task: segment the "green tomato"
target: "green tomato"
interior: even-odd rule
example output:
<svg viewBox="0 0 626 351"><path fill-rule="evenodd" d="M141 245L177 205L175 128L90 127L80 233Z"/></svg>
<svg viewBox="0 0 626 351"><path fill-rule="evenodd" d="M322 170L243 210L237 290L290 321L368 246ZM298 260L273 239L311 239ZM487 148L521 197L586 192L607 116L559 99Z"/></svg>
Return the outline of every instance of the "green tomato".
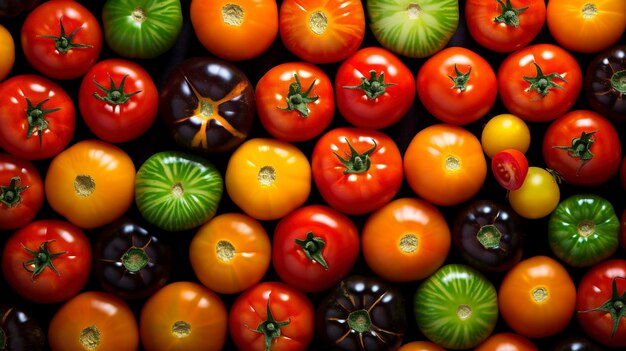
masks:
<svg viewBox="0 0 626 351"><path fill-rule="evenodd" d="M366 4L370 29L378 41L386 48L400 55L415 58L421 58L429 56L444 48L456 31L459 20L459 11L458 0L368 0Z"/></svg>
<svg viewBox="0 0 626 351"><path fill-rule="evenodd" d="M549 245L556 256L568 264L575 267L589 267L606 259L615 253L619 244L620 221L617 216L611 203L607 200L596 195L588 194L579 194L569 197L560 203L550 217L548 224L548 233Z"/></svg>
<svg viewBox="0 0 626 351"><path fill-rule="evenodd" d="M487 338L493 330L496 324L498 316L498 305L496 289L491 282L478 271L468 266L459 264L449 264L442 267L419 286L414 299L414 310L418 327L426 337L435 343L449 349L462 349L473 348Z"/></svg>
<svg viewBox="0 0 626 351"><path fill-rule="evenodd" d="M171 231L179 231L191 229L199 226L206 222L214 216L216 212L223 193L223 178L215 166L208 161L200 157L180 152L170 151L165 151L153 155L142 164L135 178L135 197L137 206L143 217L149 222L164 230Z"/></svg>
<svg viewBox="0 0 626 351"><path fill-rule="evenodd" d="M105 39L109 47L117 54L129 58L138 58L147 59L156 57L164 53L172 47L178 38L182 27L182 13L180 0L107 0L104 5L102 14Z"/></svg>

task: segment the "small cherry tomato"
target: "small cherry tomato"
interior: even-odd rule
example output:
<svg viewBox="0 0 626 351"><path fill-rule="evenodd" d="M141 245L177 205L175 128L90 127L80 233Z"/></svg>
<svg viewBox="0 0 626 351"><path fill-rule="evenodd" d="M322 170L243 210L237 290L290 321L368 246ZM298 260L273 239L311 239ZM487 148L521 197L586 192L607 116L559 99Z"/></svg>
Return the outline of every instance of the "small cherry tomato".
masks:
<svg viewBox="0 0 626 351"><path fill-rule="evenodd" d="M508 190L518 190L522 185L528 172L528 161L523 153L515 149L507 149L498 152L494 155L491 161L491 169L496 179L501 186Z"/></svg>
<svg viewBox="0 0 626 351"><path fill-rule="evenodd" d="M508 199L511 206L518 214L525 218L536 219L544 217L548 215L558 206L560 198L560 189L554 175L542 168L532 166L528 168L527 175L521 187L516 190L509 191Z"/></svg>
<svg viewBox="0 0 626 351"><path fill-rule="evenodd" d="M490 119L484 126L481 136L481 144L486 155L491 158L498 152L507 149L515 149L525 154L530 145L531 137L529 128L525 122L520 118L511 114L500 114Z"/></svg>

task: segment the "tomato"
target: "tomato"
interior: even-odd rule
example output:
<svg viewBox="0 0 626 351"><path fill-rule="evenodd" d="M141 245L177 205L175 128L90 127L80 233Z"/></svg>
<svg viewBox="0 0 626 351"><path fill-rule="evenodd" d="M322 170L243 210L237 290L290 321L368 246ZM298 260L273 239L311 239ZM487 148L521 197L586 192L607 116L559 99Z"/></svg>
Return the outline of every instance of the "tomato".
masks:
<svg viewBox="0 0 626 351"><path fill-rule="evenodd" d="M515 212L525 218L536 219L544 217L550 214L558 205L560 198L560 190L554 175L542 168L532 166L528 168L527 175L522 185L519 189L508 192L508 200Z"/></svg>
<svg viewBox="0 0 626 351"><path fill-rule="evenodd" d="M620 236L619 241L622 248L626 250L626 210L625 208L622 212L620 219Z"/></svg>
<svg viewBox="0 0 626 351"><path fill-rule="evenodd" d="M545 132L543 142L543 157L548 167L556 171L565 182L576 185L595 186L605 183L617 173L622 159L621 142L616 129L610 121L597 113L587 110L578 110L569 112L553 122Z"/></svg>
<svg viewBox="0 0 626 351"><path fill-rule="evenodd" d="M38 321L31 312L23 308L14 306L0 305L0 340L0 347L4 350L19 350L40 351L44 350L45 344L45 335Z"/></svg>
<svg viewBox="0 0 626 351"><path fill-rule="evenodd" d="M283 0L279 11L279 31L282 42L289 51L305 61L317 64L332 63L342 61L354 53L360 46L365 36L365 17L364 10L361 0Z"/></svg>
<svg viewBox="0 0 626 351"><path fill-rule="evenodd" d="M217 294L198 284L190 282L176 282L163 287L148 299L143 306L140 315L140 330L141 344L147 351L176 350L222 350L227 336L227 323L228 313L225 305Z"/></svg>
<svg viewBox="0 0 626 351"><path fill-rule="evenodd" d="M183 19L180 0L106 0L102 12L102 18L105 38L108 45L116 54L124 57L145 59L154 58L163 54L175 44L182 29Z"/></svg>
<svg viewBox="0 0 626 351"><path fill-rule="evenodd" d="M357 127L364 128L378 129L387 127L399 121L412 107L416 92L412 73L409 69L399 58L389 51L378 47L367 47L359 50L342 62L336 72L334 84L338 111L348 122Z"/></svg>
<svg viewBox="0 0 626 351"><path fill-rule="evenodd" d="M434 343L426 341L414 341L408 343L401 346L397 351L445 351L445 349Z"/></svg>
<svg viewBox="0 0 626 351"><path fill-rule="evenodd" d="M280 64L272 68L261 77L256 86L255 93L256 107L261 124L272 136L285 141L296 142L309 140L317 136L328 127L332 120L335 112L335 98L332 84L329 78L323 70L311 64L303 62L290 62Z"/></svg>
<svg viewBox="0 0 626 351"><path fill-rule="evenodd" d="M582 87L582 73L579 65L575 58L565 50L553 44L537 44L520 49L507 56L500 66L497 74L498 90L502 101L509 112L527 121L534 122L543 122L552 120L562 115L572 107L578 97Z"/></svg>
<svg viewBox="0 0 626 351"><path fill-rule="evenodd" d="M6 0L0 2L0 18L15 17L24 12L27 12L39 4L41 0Z"/></svg>
<svg viewBox="0 0 626 351"><path fill-rule="evenodd" d="M508 271L501 284L498 295L498 301L501 315L508 325L517 333L525 337L538 338L554 335L565 329L573 316L576 302L576 288L566 269L551 257L539 255L523 260Z"/></svg>
<svg viewBox="0 0 626 351"><path fill-rule="evenodd" d="M244 214L236 213L225 213L214 218L198 229L191 242L189 249L189 257L193 270L201 283L213 291L224 294L238 293L252 286L261 280L269 268L272 248L268 234L258 221Z"/></svg>
<svg viewBox="0 0 626 351"><path fill-rule="evenodd" d="M34 160L45 159L55 156L69 144L74 134L75 126L75 109L72 100L62 87L48 79L37 75L19 75L11 78L0 84L0 118L3 126L0 130L0 148L10 153L25 159Z"/></svg>
<svg viewBox="0 0 626 351"><path fill-rule="evenodd" d="M126 142L137 138L148 130L156 118L158 107L158 94L157 89L149 73L138 64L123 59L108 59L97 63L86 73L80 86L78 100L81 114L85 122L92 132L101 139L114 143Z"/></svg>
<svg viewBox="0 0 626 351"><path fill-rule="evenodd" d="M272 44L278 35L278 8L275 0L221 0L215 1L191 0L190 15L195 34L206 49L218 57L231 61L247 60L258 56L265 52Z"/></svg>
<svg viewBox="0 0 626 351"><path fill-rule="evenodd" d="M0 25L0 81L2 81L10 72L13 66L15 59L15 45L11 34L4 26Z"/></svg>
<svg viewBox="0 0 626 351"><path fill-rule="evenodd" d="M320 205L309 205L295 210L279 221L275 228L273 237L272 260L275 271L284 282L305 292L319 292L330 288L346 277L357 260L360 244L359 231L351 219L334 209Z"/></svg>
<svg viewBox="0 0 626 351"><path fill-rule="evenodd" d="M495 73L488 62L476 53L468 49L460 47L452 47L443 50L430 57L421 67L418 73L416 82L419 99L426 109L435 117L443 122L460 125L474 122L486 115L495 103L497 95L497 85Z"/></svg>
<svg viewBox="0 0 626 351"><path fill-rule="evenodd" d="M626 121L626 45L616 45L594 57L592 61L588 64L585 75L584 86L587 99L592 108L604 116L620 122Z"/></svg>
<svg viewBox="0 0 626 351"><path fill-rule="evenodd" d="M582 351L580 350L589 351L604 351L604 349L589 339L585 337L579 336L573 336L560 341L550 350L555 351Z"/></svg>
<svg viewBox="0 0 626 351"><path fill-rule="evenodd" d="M314 330L314 312L312 303L305 294L283 283L271 282L263 282L248 289L235 300L230 310L229 319L229 328L230 334L237 348L243 351L298 350L305 351L313 338Z"/></svg>
<svg viewBox="0 0 626 351"><path fill-rule="evenodd" d="M492 335L474 349L474 351L537 351L539 350L529 339L514 333L506 332L503 332Z"/></svg>
<svg viewBox="0 0 626 351"><path fill-rule="evenodd" d="M543 27L546 17L546 7L545 0L491 0L487 1L475 0L468 0L465 4L465 17L470 34L479 44L493 51L500 52L510 52L526 46L537 36Z"/></svg>
<svg viewBox="0 0 626 351"><path fill-rule="evenodd" d="M123 150L111 144L105 142L93 140L84 140L75 144L55 157L50 164L45 179L45 191L47 200L52 209L66 218L74 224L82 228L91 229L110 223L123 215L131 206L133 199L135 168L132 160Z"/></svg>
<svg viewBox="0 0 626 351"><path fill-rule="evenodd" d="M487 166L480 142L472 133L462 127L446 124L436 124L420 130L412 139L404 155L404 172L411 189L420 197L436 205L446 206L458 204L468 200L478 193L486 178L487 172Z"/></svg>
<svg viewBox="0 0 626 351"><path fill-rule="evenodd" d="M366 213L376 210L391 200L398 191L402 182L402 158L399 150L394 141L387 135L379 131L345 127L341 127L329 131L319 138L314 148L311 160L314 181L323 199L332 207L344 213L353 215Z"/></svg>
<svg viewBox="0 0 626 351"><path fill-rule="evenodd" d="M6 154L0 153L0 230L9 229L15 229L23 226L32 221L38 213L43 203L44 197L43 182L37 170L31 162Z"/></svg>
<svg viewBox="0 0 626 351"><path fill-rule="evenodd" d="M24 21L21 32L21 42L25 57L36 70L48 77L56 79L73 79L82 76L98 60L102 46L102 31L99 23L95 16L85 7L78 2L70 0L56 0L44 2L29 13Z"/></svg>
<svg viewBox="0 0 626 351"><path fill-rule="evenodd" d="M60 307L53 316L48 328L48 340L52 351L82 351L86 350L119 351L126 351L137 350L139 346L139 336L136 318L128 305L122 300L108 293L94 291L79 294Z"/></svg>
<svg viewBox="0 0 626 351"><path fill-rule="evenodd" d="M578 320L584 331L595 340L608 347L621 348L626 347L626 322L624 302L626 295L626 260L620 259L612 259L591 267L584 275L579 283L576 306Z"/></svg>
<svg viewBox="0 0 626 351"><path fill-rule="evenodd" d="M528 172L528 162L524 154L518 150L514 149L506 149L496 153L491 160L491 170L499 184L507 190L518 190L522 185Z"/></svg>
<svg viewBox="0 0 626 351"><path fill-rule="evenodd" d="M626 2L619 0L550 0L547 7L547 23L550 33L559 44L568 50L586 53L598 52L610 47L618 41L626 29Z"/></svg>
<svg viewBox="0 0 626 351"><path fill-rule="evenodd" d="M389 281L402 282L421 280L431 275L443 264L448 254L451 243L450 230L445 219L440 211L434 206L420 199L402 198L390 202L369 216L362 229L362 254L368 266L379 276Z"/></svg>
<svg viewBox="0 0 626 351"><path fill-rule="evenodd" d="M511 114L500 114L490 119L485 125L482 131L481 138L481 145L486 155L491 158L498 152L507 149L515 149L525 154L530 145L531 136L529 128L523 120L516 116Z"/></svg>
<svg viewBox="0 0 626 351"><path fill-rule="evenodd" d="M91 246L87 237L80 229L66 222L54 220L38 220L23 227L14 233L5 244L2 256L2 269L4 277L11 287L18 292L20 296L36 303L53 303L66 300L75 295L85 286L90 272L92 255Z"/></svg>

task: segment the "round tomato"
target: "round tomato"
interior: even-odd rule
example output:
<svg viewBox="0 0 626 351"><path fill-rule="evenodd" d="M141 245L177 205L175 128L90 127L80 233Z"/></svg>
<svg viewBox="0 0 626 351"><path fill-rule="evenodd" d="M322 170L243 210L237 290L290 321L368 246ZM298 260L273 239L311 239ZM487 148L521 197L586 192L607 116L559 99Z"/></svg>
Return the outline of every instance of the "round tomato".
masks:
<svg viewBox="0 0 626 351"><path fill-rule="evenodd" d="M215 0L211 1L197 0L192 0L190 12L191 21L196 35L203 46L209 51L218 57L231 61L247 60L258 56L267 50L273 43L278 33L278 8L275 0Z"/></svg>
<svg viewBox="0 0 626 351"><path fill-rule="evenodd" d="M620 236L619 241L622 248L626 250L626 210L625 208L622 212L620 219Z"/></svg>
<svg viewBox="0 0 626 351"><path fill-rule="evenodd" d="M491 159L497 152L508 149L515 149L525 154L530 145L531 136L529 128L525 122L517 116L509 114L500 114L490 119L485 125L482 131L481 138L481 145L486 155Z"/></svg>
<svg viewBox="0 0 626 351"><path fill-rule="evenodd" d="M497 95L497 83L495 74L489 63L483 58L471 50L460 47L452 47L443 50L430 57L421 67L417 75L417 90L420 101L431 114L443 122L461 125L474 122L486 115L495 103Z"/></svg>
<svg viewBox="0 0 626 351"><path fill-rule="evenodd" d="M604 116L620 122L626 121L626 45L616 45L594 57L587 67L585 75L584 86L587 99L592 108Z"/></svg>
<svg viewBox="0 0 626 351"><path fill-rule="evenodd" d="M82 228L91 229L105 225L121 217L130 207L133 200L134 191L135 168L132 160L123 150L111 144L105 142L93 140L84 140L75 144L58 155L53 159L48 169L45 180L45 190L47 201L53 209L74 224Z"/></svg>
<svg viewBox="0 0 626 351"><path fill-rule="evenodd" d="M289 51L305 61L318 64L338 62L350 56L360 47L365 35L365 15L361 0L283 0L280 8L279 19L279 31L282 42Z"/></svg>
<svg viewBox="0 0 626 351"><path fill-rule="evenodd" d="M75 109L72 100L62 87L48 79L37 75L19 75L4 81L0 86L0 118L3 126L0 130L0 148L10 153L25 159L34 160L46 159L56 155L64 149L71 141L75 131Z"/></svg>
<svg viewBox="0 0 626 351"><path fill-rule="evenodd" d="M143 305L140 316L140 333L141 343L145 350L150 351L197 350L216 351L222 350L226 340L228 324L227 323L228 313L225 305L216 293L198 284L190 282L176 282L165 286L151 296Z"/></svg>
<svg viewBox="0 0 626 351"><path fill-rule="evenodd" d="M15 45L11 34L4 26L0 25L0 81L2 81L10 72L13 66L15 59Z"/></svg>
<svg viewBox="0 0 626 351"><path fill-rule="evenodd" d="M506 149L496 153L491 160L491 169L498 183L507 190L516 190L521 187L528 173L528 162L525 156L521 151L514 149Z"/></svg>
<svg viewBox="0 0 626 351"><path fill-rule="evenodd" d="M335 100L332 83L329 78L323 70L311 64L302 62L291 62L277 65L264 74L258 82L255 91L256 108L261 124L271 135L279 139L291 142L306 141L318 136L331 123L335 110Z"/></svg>
<svg viewBox="0 0 626 351"><path fill-rule="evenodd" d="M318 292L330 288L346 277L356 262L359 251L360 241L358 229L348 217L329 207L318 205L310 205L295 210L282 219L276 226L273 237L272 256L273 265L280 278L288 284L305 292Z"/></svg>
<svg viewBox="0 0 626 351"><path fill-rule="evenodd" d="M527 176L519 189L508 192L508 200L515 212L525 218L536 219L544 217L550 214L558 205L560 198L560 190L557 181L552 173L542 168L531 166L528 170Z"/></svg>
<svg viewBox="0 0 626 351"><path fill-rule="evenodd" d="M551 336L556 334L566 328L574 313L576 301L576 288L566 269L558 262L548 256L534 256L520 262L507 272L499 288L498 301L501 315L508 325L517 333L525 337L536 338Z"/></svg>
<svg viewBox="0 0 626 351"><path fill-rule="evenodd" d="M215 217L198 229L190 244L189 251L189 257L193 269L200 282L213 291L224 294L238 293L259 282L265 274L270 264L271 252L272 247L268 236L263 226L256 220L246 215L237 213L226 213Z"/></svg>
<svg viewBox="0 0 626 351"><path fill-rule="evenodd" d="M582 73L579 65L575 58L564 49L552 44L536 44L518 50L506 57L500 66L497 74L498 90L501 99L508 111L527 121L536 122L543 122L552 120L564 114L573 106L582 88Z"/></svg>
<svg viewBox="0 0 626 351"><path fill-rule="evenodd" d="M0 154L0 230L11 229L15 229L23 226L32 221L38 213L43 203L44 195L42 179L33 164L28 161L6 154Z"/></svg>
<svg viewBox="0 0 626 351"><path fill-rule="evenodd" d="M589 339L585 337L579 336L573 336L560 341L550 350L553 351L605 351L605 349L593 342Z"/></svg>
<svg viewBox="0 0 626 351"><path fill-rule="evenodd" d="M472 133L462 127L446 124L438 124L424 128L416 134L410 143L404 155L404 172L410 186L415 193L424 199L436 205L448 206L455 205L468 200L478 193L486 178L487 172L487 166L480 142Z"/></svg>
<svg viewBox="0 0 626 351"><path fill-rule="evenodd" d="M108 59L97 63L86 73L80 86L79 95L79 106L81 114L85 122L92 132L101 139L114 143L126 142L136 138L146 132L156 118L158 107L158 94L157 89L149 73L138 64L123 59Z"/></svg>
<svg viewBox="0 0 626 351"><path fill-rule="evenodd" d="M344 213L353 215L366 213L376 210L391 200L398 191L402 182L402 158L399 150L394 141L387 135L379 131L363 129L342 127L331 130L319 138L313 150L311 161L315 183L323 199L332 207Z"/></svg>
<svg viewBox="0 0 626 351"><path fill-rule="evenodd" d="M338 111L348 122L357 127L364 128L378 129L387 127L399 121L409 110L413 104L416 92L412 73L409 69L399 58L389 51L378 47L368 47L359 50L340 64L335 76L335 90Z"/></svg>
<svg viewBox="0 0 626 351"><path fill-rule="evenodd" d="M5 244L2 256L2 272L7 282L24 298L37 303L54 303L66 300L75 295L84 287L90 274L92 255L91 246L87 237L80 229L66 222L53 220L39 220L26 225L12 235Z"/></svg>
<svg viewBox="0 0 626 351"><path fill-rule="evenodd" d="M438 345L434 343L427 341L415 341L407 343L401 346L397 351L445 351L445 349Z"/></svg>
<svg viewBox="0 0 626 351"><path fill-rule="evenodd" d="M56 79L71 79L81 77L98 60L102 46L102 32L99 22L89 10L78 2L71 0L58 0L44 2L29 13L24 22L21 32L21 42L25 57L32 66L44 75Z"/></svg>
<svg viewBox="0 0 626 351"><path fill-rule="evenodd" d="M474 349L474 351L537 351L539 350L529 339L514 333L506 332L503 332L492 335Z"/></svg>
<svg viewBox="0 0 626 351"><path fill-rule="evenodd" d="M0 316L2 316L0 320L0 348L7 351L12 350L19 350L40 351L44 350L46 345L45 334L41 327L39 322L31 311L20 307L2 304L0 307Z"/></svg>

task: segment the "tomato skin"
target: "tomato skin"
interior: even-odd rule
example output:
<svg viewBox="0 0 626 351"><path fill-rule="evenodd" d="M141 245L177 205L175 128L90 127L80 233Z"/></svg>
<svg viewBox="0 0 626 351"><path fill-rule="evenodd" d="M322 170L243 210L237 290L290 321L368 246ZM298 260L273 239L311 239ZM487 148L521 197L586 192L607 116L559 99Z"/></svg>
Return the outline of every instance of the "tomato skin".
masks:
<svg viewBox="0 0 626 351"><path fill-rule="evenodd" d="M14 41L10 33L4 26L0 25L0 81L2 81L10 72L13 66L15 59L15 46Z"/></svg>
<svg viewBox="0 0 626 351"><path fill-rule="evenodd" d="M427 341L414 341L408 343L401 346L397 351L445 351L445 349L434 343Z"/></svg>
<svg viewBox="0 0 626 351"><path fill-rule="evenodd" d="M625 251L626 249L626 210L625 208L622 212L620 219L620 230L619 241L621 246Z"/></svg>
<svg viewBox="0 0 626 351"><path fill-rule="evenodd" d="M497 152L508 149L515 149L525 154L530 145L531 137L529 128L523 120L516 116L511 114L500 114L490 119L485 125L481 134L481 144L486 155L491 159Z"/></svg>
<svg viewBox="0 0 626 351"><path fill-rule="evenodd" d="M66 300L75 295L85 286L90 273L92 257L92 252L89 240L79 228L67 222L54 220L38 220L23 227L14 233L8 240L4 248L2 256L2 268L5 279L22 297L36 303L53 303ZM31 270L35 269L35 264L27 263L34 259L34 255L28 252L24 247L35 252L42 252L41 247L47 242L47 254L51 263L59 273L55 272L50 266L45 266L41 272L33 277L33 273L25 269L24 264Z"/></svg>
<svg viewBox="0 0 626 351"><path fill-rule="evenodd" d="M412 73L409 69L398 57L388 50L378 47L367 47L359 50L342 62L336 72L334 85L338 111L348 122L354 126L362 128L379 129L387 127L399 121L410 109L415 98L416 90ZM380 75L384 73L383 84L390 84L385 87L383 93L375 92L376 98L370 98L364 89L355 88L363 84L363 79L371 81L371 71L376 72L376 78L380 80Z"/></svg>
<svg viewBox="0 0 626 351"><path fill-rule="evenodd" d="M522 185L528 172L528 161L523 153L515 149L505 149L495 154L491 161L491 170L499 184L507 190L518 190Z"/></svg>
<svg viewBox="0 0 626 351"><path fill-rule="evenodd" d="M509 192L508 197L509 202L514 211L525 218L536 219L544 217L548 215L558 206L560 198L560 189L556 180L552 174L546 170L542 168L531 166L523 183L520 188Z"/></svg>
<svg viewBox="0 0 626 351"><path fill-rule="evenodd" d="M621 122L626 121L626 96L623 92L625 88L623 81L619 78L624 76L626 69L626 45L616 45L594 57L587 67L585 74L584 88L587 99L592 108L604 116L610 118L615 121Z"/></svg>
<svg viewBox="0 0 626 351"><path fill-rule="evenodd" d="M518 334L507 332L500 332L502 333L493 334L474 349L474 351L538 351L539 349L528 339Z"/></svg>
<svg viewBox="0 0 626 351"><path fill-rule="evenodd" d="M37 170L31 162L16 157L8 154L0 153L0 188L2 191L0 194L0 230L12 229L16 229L25 225L33 220L38 213L44 201L43 182ZM12 192L13 196L7 193Z"/></svg>
<svg viewBox="0 0 626 351"><path fill-rule="evenodd" d="M45 349L46 343L44 331L42 329L39 322L31 311L18 306L3 305L0 305L0 314L2 317L0 320L0 327L2 338L2 342L3 350L19 350L40 351Z"/></svg>

